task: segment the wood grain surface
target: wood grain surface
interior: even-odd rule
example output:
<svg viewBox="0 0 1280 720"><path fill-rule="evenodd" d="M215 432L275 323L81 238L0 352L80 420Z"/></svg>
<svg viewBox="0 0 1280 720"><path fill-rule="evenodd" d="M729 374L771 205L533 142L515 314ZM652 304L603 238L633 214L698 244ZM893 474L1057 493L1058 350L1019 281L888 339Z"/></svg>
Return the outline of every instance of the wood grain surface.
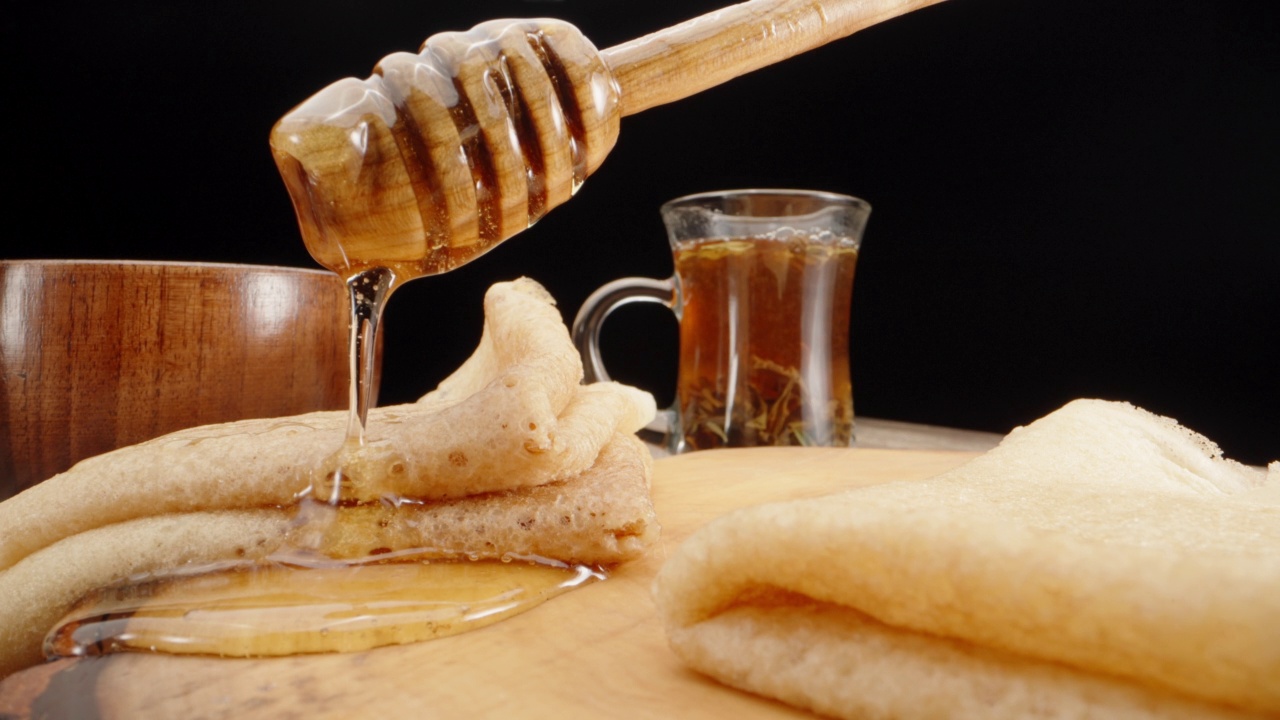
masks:
<svg viewBox="0 0 1280 720"><path fill-rule="evenodd" d="M347 295L341 280L331 273L293 268L228 264L82 261L4 261L0 269L0 500L68 468L78 460L188 427L255 417L276 417L347 407Z"/></svg>
<svg viewBox="0 0 1280 720"><path fill-rule="evenodd" d="M255 660L233 660L141 654L121 655L102 660L59 662L30 669L0 682L0 718L71 717L130 718L347 718L351 717L536 718L774 718L810 716L785 705L726 688L684 668L669 650L649 594L650 583L666 556L697 528L730 510L764 502L818 496L846 488L935 475L974 457L973 452L855 449L757 448L707 451L662 459L656 464L653 495L663 529L663 540L643 559L618 568L609 579L559 597L527 613L483 629L433 641L356 653Z"/></svg>
<svg viewBox="0 0 1280 720"><path fill-rule="evenodd" d="M631 115L656 106L680 100L753 71L787 59L842 38L873 25L935 3L941 0L753 0L728 6L634 40L601 51L619 87L622 115Z"/></svg>

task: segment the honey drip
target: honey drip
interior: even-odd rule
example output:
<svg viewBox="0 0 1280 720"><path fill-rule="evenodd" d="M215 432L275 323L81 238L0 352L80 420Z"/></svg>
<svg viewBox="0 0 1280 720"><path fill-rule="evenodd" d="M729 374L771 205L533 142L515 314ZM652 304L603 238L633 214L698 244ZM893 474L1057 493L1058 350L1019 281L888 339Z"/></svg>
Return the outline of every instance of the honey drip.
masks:
<svg viewBox="0 0 1280 720"><path fill-rule="evenodd" d="M90 656L130 650L232 657L266 657L306 653L357 651L436 638L479 628L525 611L557 595L605 576L600 569L543 559L504 556L502 561L430 561L428 549L351 548L351 533L363 537L360 524L344 521L344 516L360 505L350 491L363 481L405 470L394 449L366 446L365 429L373 398L373 373L377 337L382 311L398 279L391 269L374 267L355 272L346 280L351 302L349 361L351 384L347 431L342 447L313 470L311 485L297 496L295 519L282 547L260 562L238 562L134 580L87 596L46 637L43 650L47 658ZM412 499L394 497L378 505L390 512Z"/></svg>
<svg viewBox="0 0 1280 720"><path fill-rule="evenodd" d="M504 562L424 562L326 563L304 569L280 564L235 567L216 572L151 579L99 591L84 600L45 638L46 658L94 656L113 652L142 651L234 657L265 657L324 652L351 652L442 637L483 627L532 608L551 598L604 577L600 569L541 560L508 559Z"/></svg>
<svg viewBox="0 0 1280 720"><path fill-rule="evenodd" d="M618 88L596 49L569 24L545 21L491 21L463 33L442 33L428 38L418 54L398 53L383 58L370 78L340 80L298 106L276 124L270 138L273 155L292 200L306 247L317 262L346 279L350 300L350 407L344 445L312 470L310 486L298 494L298 512L284 547L262 562L243 562L136 580L89 596L45 638L47 657L94 655L128 649L243 657L358 650L443 636L490 624L605 575L599 569L548 561L426 562L418 551L381 552L347 560L326 555L327 538L344 528L338 508L353 502L346 492L369 477L405 471L393 450L366 445L367 412L375 404L373 372L382 309L399 283L456 269L534 223L548 210L571 197L611 148L618 133Z"/></svg>
<svg viewBox="0 0 1280 720"><path fill-rule="evenodd" d="M375 400L373 396L375 356L383 309L397 280L394 271L386 268L373 268L358 272L347 279L351 314L349 324L349 369L352 383L349 397L351 412L346 439L362 444L369 410Z"/></svg>

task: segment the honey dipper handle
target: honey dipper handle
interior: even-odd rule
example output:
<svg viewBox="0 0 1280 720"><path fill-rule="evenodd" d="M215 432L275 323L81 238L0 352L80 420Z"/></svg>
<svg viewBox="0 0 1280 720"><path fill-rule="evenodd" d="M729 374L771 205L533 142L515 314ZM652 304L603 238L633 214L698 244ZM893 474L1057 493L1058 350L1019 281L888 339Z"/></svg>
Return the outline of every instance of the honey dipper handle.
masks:
<svg viewBox="0 0 1280 720"><path fill-rule="evenodd" d="M752 71L844 37L873 25L942 0L752 0L730 6L602 51L602 55L620 88L621 115L629 115L689 96Z"/></svg>

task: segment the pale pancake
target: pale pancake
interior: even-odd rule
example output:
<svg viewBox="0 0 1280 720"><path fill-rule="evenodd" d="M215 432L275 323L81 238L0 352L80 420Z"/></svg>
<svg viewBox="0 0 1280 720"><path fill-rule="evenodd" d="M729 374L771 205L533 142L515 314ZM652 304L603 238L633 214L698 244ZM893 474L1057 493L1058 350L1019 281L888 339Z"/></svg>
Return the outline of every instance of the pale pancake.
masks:
<svg viewBox="0 0 1280 720"><path fill-rule="evenodd" d="M346 496L368 500L393 495L435 500L537 485L573 476L588 468L615 433L633 433L655 415L655 405L649 393L611 382L582 386L582 363L551 297L535 281L524 279L493 286L485 296L485 330L475 352L458 370L417 403L375 409L370 412L368 443L350 458L356 482ZM347 419L342 411L193 428L85 460L68 470L0 504L0 571L55 540L96 527L165 513L288 505L335 462L325 460L341 446Z"/></svg>
<svg viewBox="0 0 1280 720"><path fill-rule="evenodd" d="M336 557L365 557L375 548L390 550L424 548L432 559L500 559L503 555L548 557L568 562L611 564L634 558L657 539L658 526L649 497L650 451L635 436L615 435L592 468L567 480L488 495L393 508L377 504L342 510L340 532L327 537L322 550ZM0 574L0 677L42 660L41 640L84 594L139 575L230 560L255 561L280 549L294 517L290 509L204 511L140 518L79 533L41 549Z"/></svg>
<svg viewBox="0 0 1280 720"><path fill-rule="evenodd" d="M371 411L368 444L344 457L350 482L342 497L357 504L337 510L341 521L329 527L318 549L338 557L359 558L402 550L422 550L425 557L491 559L534 555L567 562L611 564L635 557L656 540L658 529L649 494L651 459L647 448L632 434L656 412L649 394L613 382L582 386L582 365L551 297L533 281L524 279L491 287L485 298L485 330L475 353L436 390L415 403ZM345 413L318 413L299 417L249 421L186 430L88 460L0 505L0 677L40 660L43 635L83 594L139 575L213 563L259 560L281 549L287 537L296 546L295 499L331 468L345 432Z"/></svg>
<svg viewBox="0 0 1280 720"><path fill-rule="evenodd" d="M729 684L841 717L1166 717L1280 713L1280 504L1274 499L1280 464L1268 473L1223 460L1213 444L1165 419L1120 403L1078 401L1008 436L999 447L951 472L928 480L873 486L818 499L753 507L710 523L668 560L655 583L655 595L674 650L692 666Z"/></svg>

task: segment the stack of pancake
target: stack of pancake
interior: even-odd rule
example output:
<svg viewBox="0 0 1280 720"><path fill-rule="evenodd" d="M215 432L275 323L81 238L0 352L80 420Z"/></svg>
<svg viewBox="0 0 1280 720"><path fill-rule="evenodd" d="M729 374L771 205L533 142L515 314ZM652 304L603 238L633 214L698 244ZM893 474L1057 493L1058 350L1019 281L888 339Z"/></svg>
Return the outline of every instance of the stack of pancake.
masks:
<svg viewBox="0 0 1280 720"><path fill-rule="evenodd" d="M296 502L332 480L334 467L343 467L336 521L328 523L308 549L329 556L355 559L413 549L416 557L486 559L533 556L568 562L610 565L636 556L656 540L658 529L649 495L652 460L635 434L656 412L649 394L617 383L582 384L582 364L551 296L534 281L523 279L493 286L485 296L485 328L477 349L456 372L416 403L372 410L366 445L343 452L347 414L332 412L194 428L92 458L0 504L0 677L41 660L41 640L59 618L85 593L134 578L186 568L253 562L268 558L297 539Z"/></svg>

